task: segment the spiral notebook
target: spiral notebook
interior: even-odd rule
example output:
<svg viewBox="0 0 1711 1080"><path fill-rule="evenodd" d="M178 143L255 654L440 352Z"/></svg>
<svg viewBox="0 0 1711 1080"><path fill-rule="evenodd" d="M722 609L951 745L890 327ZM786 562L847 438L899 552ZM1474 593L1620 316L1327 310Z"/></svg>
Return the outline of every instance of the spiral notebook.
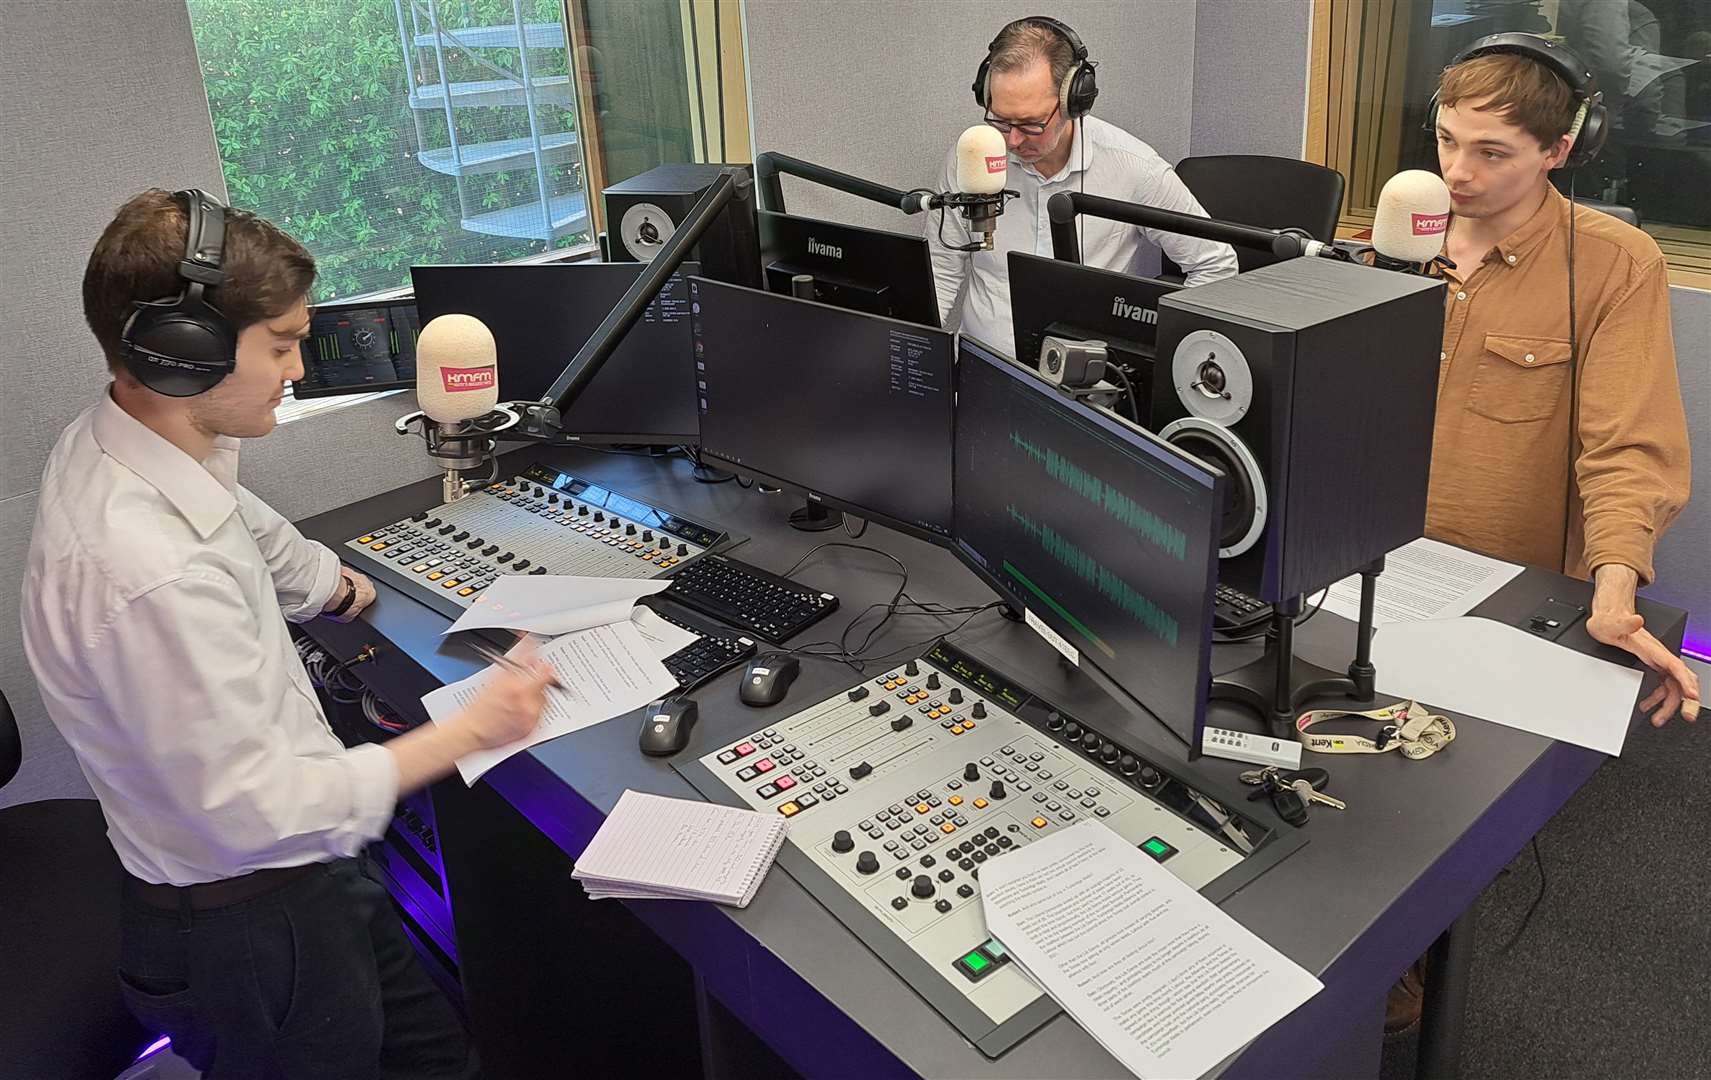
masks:
<svg viewBox="0 0 1711 1080"><path fill-rule="evenodd" d="M627 790L577 861L573 874L591 898L703 900L740 907L748 906L787 835L785 819L775 815L699 801L670 798Z"/></svg>

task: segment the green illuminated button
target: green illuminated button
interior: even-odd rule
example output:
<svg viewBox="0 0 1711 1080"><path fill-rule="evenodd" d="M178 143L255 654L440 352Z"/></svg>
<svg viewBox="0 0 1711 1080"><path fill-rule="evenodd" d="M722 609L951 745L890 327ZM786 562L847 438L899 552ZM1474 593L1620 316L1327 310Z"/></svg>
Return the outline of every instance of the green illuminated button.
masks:
<svg viewBox="0 0 1711 1080"><path fill-rule="evenodd" d="M1139 845L1141 849L1151 856L1157 861L1162 863L1177 853L1177 849L1156 836L1150 838Z"/></svg>
<svg viewBox="0 0 1711 1080"><path fill-rule="evenodd" d="M987 975L995 966L994 962L979 950L975 949L959 958L954 962L954 966L971 981L978 981Z"/></svg>
<svg viewBox="0 0 1711 1080"><path fill-rule="evenodd" d="M1008 954L1000 942L996 938L991 938L982 947L983 951L996 961L1002 961Z"/></svg>

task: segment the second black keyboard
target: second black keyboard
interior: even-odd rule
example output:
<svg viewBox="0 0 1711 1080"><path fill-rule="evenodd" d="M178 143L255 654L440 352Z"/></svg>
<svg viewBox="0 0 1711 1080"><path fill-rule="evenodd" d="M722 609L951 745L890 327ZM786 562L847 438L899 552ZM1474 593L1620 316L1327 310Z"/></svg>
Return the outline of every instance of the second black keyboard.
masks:
<svg viewBox="0 0 1711 1080"><path fill-rule="evenodd" d="M1270 622L1273 610L1271 605L1226 585L1220 584L1216 588L1214 601L1214 630L1225 635L1239 635Z"/></svg>
<svg viewBox="0 0 1711 1080"><path fill-rule="evenodd" d="M775 644L784 642L831 613L839 604L838 598L723 555L706 555L683 566L671 579L671 584L663 595L751 635Z"/></svg>

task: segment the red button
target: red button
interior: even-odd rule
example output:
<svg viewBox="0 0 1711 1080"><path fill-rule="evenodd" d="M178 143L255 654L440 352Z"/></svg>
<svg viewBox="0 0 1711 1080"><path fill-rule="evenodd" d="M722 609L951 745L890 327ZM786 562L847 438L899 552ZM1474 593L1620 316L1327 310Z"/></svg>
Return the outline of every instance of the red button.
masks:
<svg viewBox="0 0 1711 1080"><path fill-rule="evenodd" d="M755 752L756 748L753 743L745 742L737 745L734 749L739 756L747 756Z"/></svg>
<svg viewBox="0 0 1711 1080"><path fill-rule="evenodd" d="M785 790L795 786L796 780L792 776L786 775L781 777L779 781L775 783L779 790Z"/></svg>
<svg viewBox="0 0 1711 1080"><path fill-rule="evenodd" d="M766 773L772 771L775 767L775 762L770 759L759 759L754 766L758 773Z"/></svg>

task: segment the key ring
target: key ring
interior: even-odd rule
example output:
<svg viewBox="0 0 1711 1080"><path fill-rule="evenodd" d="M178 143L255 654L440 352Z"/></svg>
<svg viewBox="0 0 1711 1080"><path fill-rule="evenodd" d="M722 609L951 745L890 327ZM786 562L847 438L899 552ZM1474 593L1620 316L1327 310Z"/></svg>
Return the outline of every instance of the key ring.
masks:
<svg viewBox="0 0 1711 1080"><path fill-rule="evenodd" d="M1330 709L1310 710L1301 714L1296 723L1302 747L1320 753L1380 753L1396 750L1409 760L1424 760L1447 746L1457 737L1454 723L1446 716L1432 713L1418 702L1409 701L1368 711ZM1309 728L1324 721L1339 718L1356 718L1374 720L1382 725L1376 737L1348 734L1309 734Z"/></svg>

